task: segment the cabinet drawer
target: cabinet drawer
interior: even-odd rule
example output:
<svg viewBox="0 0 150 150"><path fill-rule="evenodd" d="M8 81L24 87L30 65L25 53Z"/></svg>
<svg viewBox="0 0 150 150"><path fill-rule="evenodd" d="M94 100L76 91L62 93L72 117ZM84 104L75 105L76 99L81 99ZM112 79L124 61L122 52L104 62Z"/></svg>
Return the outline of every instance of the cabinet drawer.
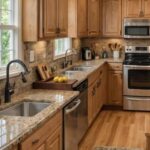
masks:
<svg viewBox="0 0 150 150"><path fill-rule="evenodd" d="M62 120L62 116L61 112L59 112L55 115L47 122L39 129L36 131L30 136L25 140L22 142L20 146L21 146L21 150L31 150L29 149L35 150L50 136L60 125L61 127Z"/></svg>
<svg viewBox="0 0 150 150"><path fill-rule="evenodd" d="M109 70L114 70L119 71L123 70L123 66L122 63L111 63L107 64L109 65Z"/></svg>
<svg viewBox="0 0 150 150"><path fill-rule="evenodd" d="M91 74L88 78L88 86L92 85L99 77L103 75L104 70L104 66L102 66L99 68Z"/></svg>

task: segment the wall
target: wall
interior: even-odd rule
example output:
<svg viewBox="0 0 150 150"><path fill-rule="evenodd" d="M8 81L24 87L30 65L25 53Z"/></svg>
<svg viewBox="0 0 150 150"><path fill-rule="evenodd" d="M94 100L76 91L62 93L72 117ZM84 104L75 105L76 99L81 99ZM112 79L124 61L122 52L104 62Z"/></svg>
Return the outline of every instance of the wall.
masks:
<svg viewBox="0 0 150 150"><path fill-rule="evenodd" d="M30 72L30 74L26 76L27 78L27 83L22 83L22 81L20 77L19 76L11 78L10 82L11 82L12 85L15 81L16 82L15 89L15 94L18 94L23 92L32 88L32 82L38 79L36 71L36 68L37 64L42 63L47 63L49 67L49 68L54 65L56 65L58 69L61 68L61 65L64 60L64 58L59 59L55 60L53 60L53 56L54 44L53 40L48 41L50 42L42 41L41 41L33 43L24 43L23 47L24 57L24 61L28 68L29 68ZM5 78L4 80L0 80L0 99L3 103L4 97L4 92L5 82ZM30 63L29 60L29 54L30 50L34 50L35 54L35 61L34 63ZM81 44L79 39L73 39L73 47L79 50L80 50L80 48ZM78 54L75 56L73 56L73 61L78 61L80 56L79 51L78 50Z"/></svg>
<svg viewBox="0 0 150 150"><path fill-rule="evenodd" d="M112 53L109 49L108 44L111 43L116 43L116 42L121 44L124 47L126 45L137 45L141 46L146 45L150 45L150 40L135 40L131 39L133 40L129 39L131 40L117 39L112 39L104 38L106 39L102 38L104 39L98 38L84 38L86 39L82 39L82 46L83 46L87 47L86 46L90 47L92 43L95 43L95 47L97 54L100 54L102 49L102 47L106 47L106 48L108 52L110 57L112 57ZM123 47L123 51L121 53L122 57L124 54L124 49Z"/></svg>

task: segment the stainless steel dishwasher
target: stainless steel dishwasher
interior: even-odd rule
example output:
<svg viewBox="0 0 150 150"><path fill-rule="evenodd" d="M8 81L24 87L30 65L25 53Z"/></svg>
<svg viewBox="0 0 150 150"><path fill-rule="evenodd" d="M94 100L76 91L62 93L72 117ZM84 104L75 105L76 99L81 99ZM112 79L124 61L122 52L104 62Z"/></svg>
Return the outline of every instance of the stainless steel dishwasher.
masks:
<svg viewBox="0 0 150 150"><path fill-rule="evenodd" d="M74 89L80 92L79 96L67 105L64 109L64 139L64 150L78 150L78 145L80 141L84 135L87 130L88 126L88 119L87 98L88 98L87 94L88 81L86 80L83 82L78 86Z"/></svg>

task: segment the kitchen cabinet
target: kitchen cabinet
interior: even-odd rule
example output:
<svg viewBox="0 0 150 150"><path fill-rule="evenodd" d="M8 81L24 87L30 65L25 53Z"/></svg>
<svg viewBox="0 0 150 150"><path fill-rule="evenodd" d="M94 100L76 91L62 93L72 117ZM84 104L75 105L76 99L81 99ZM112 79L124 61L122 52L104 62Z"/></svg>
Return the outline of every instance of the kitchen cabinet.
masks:
<svg viewBox="0 0 150 150"><path fill-rule="evenodd" d="M48 39L54 37L64 37L68 35L68 0L38 0L40 1L34 0L24 0L22 1L23 5L23 12L22 10L23 18L23 41L26 42L32 42L37 41L43 39Z"/></svg>
<svg viewBox="0 0 150 150"><path fill-rule="evenodd" d="M88 97L88 121L89 125L91 124L99 112L103 105L106 97L106 80L107 82L106 76L105 76L107 72L104 71L107 71L105 67L107 66L104 65L102 66L90 75L88 79L89 80Z"/></svg>
<svg viewBox="0 0 150 150"><path fill-rule="evenodd" d="M121 0L103 0L102 8L103 12L102 14L103 18L103 28L102 26L103 32L103 37L121 37L121 31L122 27L121 29L122 23L122 14L121 16L122 9Z"/></svg>
<svg viewBox="0 0 150 150"><path fill-rule="evenodd" d="M135 18L141 18L139 17L145 18L150 17L150 8L149 10L150 4L150 0L123 0L123 8L122 6L123 10L123 15L124 17Z"/></svg>
<svg viewBox="0 0 150 150"><path fill-rule="evenodd" d="M100 0L88 0L88 36L92 37L92 36L96 37L94 36L99 36L100 32Z"/></svg>
<svg viewBox="0 0 150 150"><path fill-rule="evenodd" d="M87 37L88 33L87 18L88 17L87 12L87 0L69 0L68 3L68 35L71 37Z"/></svg>
<svg viewBox="0 0 150 150"><path fill-rule="evenodd" d="M123 102L123 88L122 73L122 64L120 63L111 63L110 65L109 63L108 79L108 104L111 105L119 105L121 106Z"/></svg>
<svg viewBox="0 0 150 150"><path fill-rule="evenodd" d="M20 142L20 150L25 150L29 149L36 150L62 150L62 114L63 113L59 112L55 115L42 126L38 129L31 135L25 139L21 144Z"/></svg>

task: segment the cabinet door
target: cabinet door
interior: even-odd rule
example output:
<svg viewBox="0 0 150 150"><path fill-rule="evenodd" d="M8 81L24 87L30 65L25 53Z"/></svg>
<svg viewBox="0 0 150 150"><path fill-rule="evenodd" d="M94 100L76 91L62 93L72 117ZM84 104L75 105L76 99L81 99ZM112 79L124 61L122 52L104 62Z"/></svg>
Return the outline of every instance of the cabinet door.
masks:
<svg viewBox="0 0 150 150"><path fill-rule="evenodd" d="M59 128L51 135L50 136L46 141L46 150L62 150L62 136L61 129Z"/></svg>
<svg viewBox="0 0 150 150"><path fill-rule="evenodd" d="M94 117L94 104L96 93L95 84L92 84L88 89L88 120L89 126L92 122Z"/></svg>
<svg viewBox="0 0 150 150"><path fill-rule="evenodd" d="M64 37L68 35L68 0L58 0L58 20L59 34L60 37Z"/></svg>
<svg viewBox="0 0 150 150"><path fill-rule="evenodd" d="M142 0L123 0L123 16L126 17L132 17L130 18L140 17L142 8L142 3L141 5Z"/></svg>
<svg viewBox="0 0 150 150"><path fill-rule="evenodd" d="M109 71L109 90L108 88L109 92L109 104L122 105L122 97L123 93L122 76L122 71Z"/></svg>
<svg viewBox="0 0 150 150"><path fill-rule="evenodd" d="M142 12L145 18L146 18L150 17L150 0L142 0Z"/></svg>
<svg viewBox="0 0 150 150"><path fill-rule="evenodd" d="M106 37L120 37L121 35L121 0L103 0L103 36Z"/></svg>
<svg viewBox="0 0 150 150"><path fill-rule="evenodd" d="M100 0L88 0L88 35L91 36L97 36L99 35L100 23Z"/></svg>
<svg viewBox="0 0 150 150"><path fill-rule="evenodd" d="M45 143L41 145L37 150L46 150L45 147Z"/></svg>
<svg viewBox="0 0 150 150"><path fill-rule="evenodd" d="M57 0L44 0L44 36L47 37L56 37L57 35L57 28L58 26L57 21L58 23L57 18Z"/></svg>
<svg viewBox="0 0 150 150"><path fill-rule="evenodd" d="M77 0L77 33L79 37L83 37L87 36L88 32L87 34L87 0Z"/></svg>

